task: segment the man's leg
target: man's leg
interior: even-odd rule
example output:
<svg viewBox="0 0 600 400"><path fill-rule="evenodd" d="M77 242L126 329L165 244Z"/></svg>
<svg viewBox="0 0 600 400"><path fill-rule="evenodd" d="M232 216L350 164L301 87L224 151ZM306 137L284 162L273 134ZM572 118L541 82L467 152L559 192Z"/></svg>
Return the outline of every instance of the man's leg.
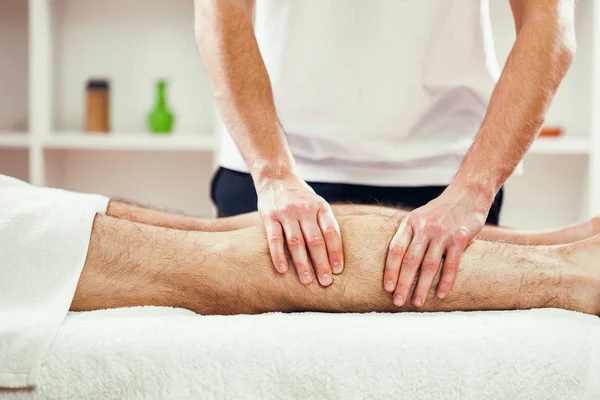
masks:
<svg viewBox="0 0 600 400"><path fill-rule="evenodd" d="M119 200L110 200L106 214L113 217L130 221L167 228L188 231L216 232L231 231L261 224L259 215L255 212L232 217L220 218L203 218L195 217L157 210L146 207L135 205Z"/></svg>
<svg viewBox="0 0 600 400"><path fill-rule="evenodd" d="M121 219L174 229L213 232L230 231L254 226L258 226L262 224L257 212L231 217L215 219L209 218L198 218L154 210L117 201L111 201L108 208L107 214ZM486 226L478 237L479 240L498 241L526 245L554 245L571 243L588 238L600 233L600 219L595 218L591 220L576 224L560 229L537 232L530 232L515 230L492 226ZM364 215L401 216L407 213L407 211L381 206L341 204L332 206L335 217Z"/></svg>
<svg viewBox="0 0 600 400"><path fill-rule="evenodd" d="M217 218L201 218L152 209L147 207L131 204L121 200L110 200L106 214L113 217L139 223L174 229L190 231L217 232L231 231L256 226L261 226L262 222L258 213L254 212L231 217ZM336 217L364 215L400 216L405 215L406 211L388 207L368 205L336 204L331 206Z"/></svg>
<svg viewBox="0 0 600 400"><path fill-rule="evenodd" d="M573 243L600 234L600 218L595 217L590 220L573 224L562 228L544 231L523 231L493 226L485 226L481 233L477 238L481 240L500 241L517 244L528 245L556 245Z"/></svg>
<svg viewBox="0 0 600 400"><path fill-rule="evenodd" d="M350 312L386 311L390 312L415 310L409 303L400 309L394 306L390 295L382 289L383 266L388 245L397 227L396 219L376 216L340 217L346 257L346 270L328 289L315 284L307 286L299 284L292 272L281 276L272 266L262 226L227 232L215 233L178 231L125 221L105 216L98 216L95 220L87 258L72 305L72 310L89 310L114 307L151 305L183 307L202 314L224 314L303 311ZM454 287L446 299L437 299L433 288L422 311L483 310L524 309L546 307L555 307L595 314L600 314L600 270L596 261L600 255L600 236L587 241L565 246L529 247L476 240L464 253Z"/></svg>

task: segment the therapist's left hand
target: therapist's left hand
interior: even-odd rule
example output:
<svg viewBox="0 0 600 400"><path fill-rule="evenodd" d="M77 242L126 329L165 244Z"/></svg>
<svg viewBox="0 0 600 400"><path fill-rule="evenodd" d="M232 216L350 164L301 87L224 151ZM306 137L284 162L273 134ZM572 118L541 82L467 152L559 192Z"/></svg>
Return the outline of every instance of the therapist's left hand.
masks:
<svg viewBox="0 0 600 400"><path fill-rule="evenodd" d="M467 188L450 185L438 198L411 212L405 216L390 244L386 261L383 286L387 292L394 292L393 301L396 306L401 306L406 303L417 273L421 269L416 287L412 299L412 304L416 307L423 306L443 259L442 272L437 291L437 296L442 299L446 297L451 289L458 269L461 256L467 246L483 228L491 203Z"/></svg>

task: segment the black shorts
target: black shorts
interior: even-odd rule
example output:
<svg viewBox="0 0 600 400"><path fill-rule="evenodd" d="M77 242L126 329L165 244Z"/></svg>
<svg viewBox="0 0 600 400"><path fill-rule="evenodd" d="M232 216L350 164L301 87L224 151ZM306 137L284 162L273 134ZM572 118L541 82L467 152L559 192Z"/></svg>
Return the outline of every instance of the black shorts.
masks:
<svg viewBox="0 0 600 400"><path fill-rule="evenodd" d="M349 204L380 205L408 209L414 209L424 205L436 198L445 190L446 186L400 187L385 187L337 183L307 182L317 194L324 198L329 204ZM217 208L219 217L232 216L250 212L257 211L257 197L251 176L246 173L239 172L220 167L213 178L211 189L211 196L214 203ZM500 211L503 199L503 188L497 194L486 221L487 225L498 225Z"/></svg>

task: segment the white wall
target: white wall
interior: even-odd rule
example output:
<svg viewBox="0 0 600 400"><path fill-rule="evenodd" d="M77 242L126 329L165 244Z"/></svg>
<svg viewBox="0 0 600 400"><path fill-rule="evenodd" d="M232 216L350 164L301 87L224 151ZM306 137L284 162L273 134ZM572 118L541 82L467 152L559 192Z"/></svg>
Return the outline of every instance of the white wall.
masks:
<svg viewBox="0 0 600 400"><path fill-rule="evenodd" d="M208 155L192 152L144 152L80 150L75 151L53 150L46 150L46 155L50 179L47 185L62 187L81 192L101 193L108 196L126 199L164 209L174 210L201 216L212 216L212 210L208 184L212 171L212 158Z"/></svg>
<svg viewBox="0 0 600 400"><path fill-rule="evenodd" d="M27 182L29 173L28 162L28 149L0 149L0 174L14 177Z"/></svg>
<svg viewBox="0 0 600 400"><path fill-rule="evenodd" d="M0 130L26 131L28 123L28 77L27 72L28 58L27 1L21 0L0 0Z"/></svg>

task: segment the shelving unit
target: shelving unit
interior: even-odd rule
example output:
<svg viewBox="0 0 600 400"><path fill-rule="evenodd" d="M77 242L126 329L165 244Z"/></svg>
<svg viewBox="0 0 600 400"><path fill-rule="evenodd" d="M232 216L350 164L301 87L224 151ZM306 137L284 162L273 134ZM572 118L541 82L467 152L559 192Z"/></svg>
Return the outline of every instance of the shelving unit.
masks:
<svg viewBox="0 0 600 400"><path fill-rule="evenodd" d="M532 154L541 155L545 154L549 155L562 154L572 154L589 155L591 148L590 149L591 142L589 138L585 137L560 137L556 138L540 138L535 141L527 154Z"/></svg>
<svg viewBox="0 0 600 400"><path fill-rule="evenodd" d="M0 4L0 91L0 173L13 175L33 183L127 198L140 202L201 215L210 215L212 211L209 195L210 180L216 163L218 140L215 134L218 121L207 75L195 45L193 29L193 3L188 0L104 0L3 0ZM578 47L576 59L557 95L547 119L547 125L560 125L567 133L561 138L537 139L524 160L524 175L512 177L506 186L502 223L513 227L539 229L571 223L600 213L600 111L600 85L600 5L591 0L576 0ZM108 135L82 133L85 81L93 77L108 77L111 82L112 133ZM145 117L152 106L154 81L163 78L169 80L168 99L176 114L176 133L170 136L154 136L145 132ZM507 1L489 1L499 64L504 63L515 39L513 21Z"/></svg>
<svg viewBox="0 0 600 400"><path fill-rule="evenodd" d="M93 0L30 0L30 20L37 20L31 28L32 45L38 48L30 56L38 58L30 73L37 94L31 105L37 124L32 131L30 174L32 183L60 187L71 190L102 193L156 206L201 215L212 215L212 209L209 198L209 182L214 169L217 140L213 133L214 107L208 78L196 48L193 26L193 3L187 0L162 1L158 0L109 0L100 2ZM85 100L84 95L85 82L92 77L107 77L111 84L111 135L82 133ZM154 84L159 79L168 79L168 101L176 116L175 133L168 136L155 136L146 132L146 117L154 102Z"/></svg>

